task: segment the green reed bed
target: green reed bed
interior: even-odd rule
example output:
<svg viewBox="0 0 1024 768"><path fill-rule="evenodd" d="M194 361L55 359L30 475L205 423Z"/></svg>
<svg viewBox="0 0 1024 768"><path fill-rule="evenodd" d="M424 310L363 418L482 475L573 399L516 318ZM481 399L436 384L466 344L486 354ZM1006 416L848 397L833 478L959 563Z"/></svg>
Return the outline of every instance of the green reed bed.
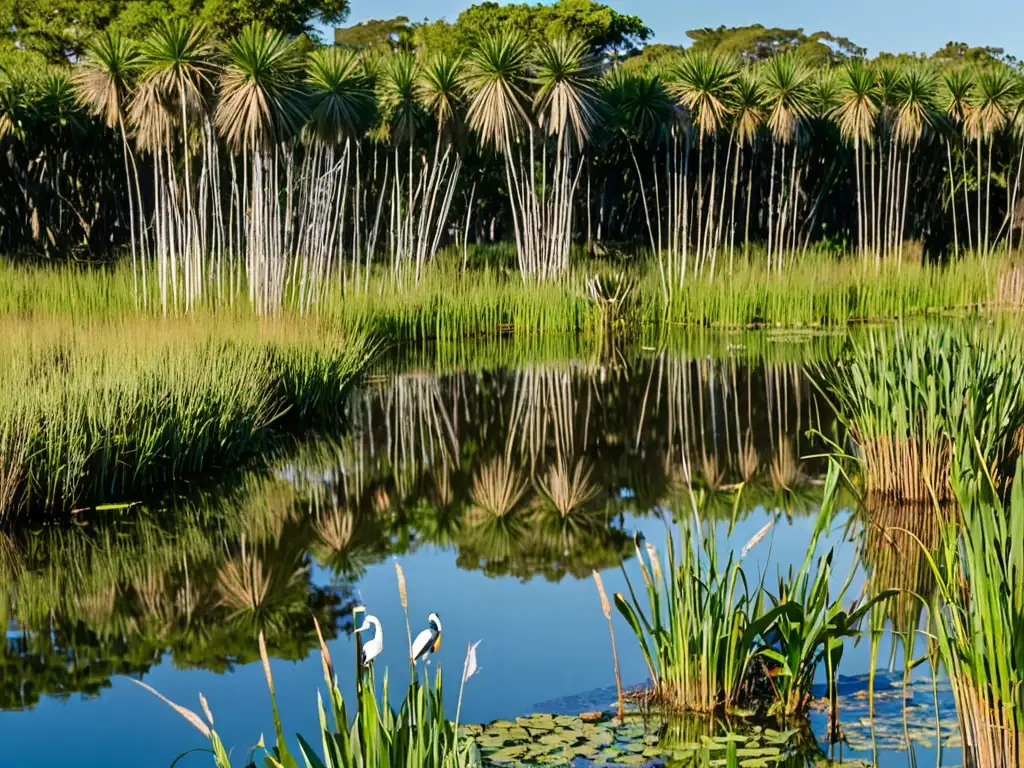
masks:
<svg viewBox="0 0 1024 768"><path fill-rule="evenodd" d="M1012 327L922 325L903 328L888 334L871 333L852 338L845 353L835 362L814 364L811 368L824 393L833 401L840 419L844 422L863 462L865 491L904 500L951 499L949 481L953 441L963 436L980 441L983 452L998 467L1019 450L1018 430L1024 423L1024 345Z"/></svg>
<svg viewBox="0 0 1024 768"><path fill-rule="evenodd" d="M1024 757L1024 462L1018 461L1008 500L1004 500L978 444L965 443L966 460L963 469L954 473L951 482L962 511L959 519L944 521L938 554L933 558L922 543L939 586L931 604L939 654L949 674L956 703L967 764L987 768L1020 765Z"/></svg>
<svg viewBox="0 0 1024 768"><path fill-rule="evenodd" d="M477 336L582 333L592 330L599 314L585 292L583 273L571 275L562 280L545 284L527 283L501 269L484 266L464 272L459 265L447 260L429 267L417 283L412 273L398 277L386 270L376 270L366 284L340 283L315 304L300 308L293 300L286 300L285 316L312 315L338 328L367 330L386 342L455 341ZM14 266L0 263L0 316L58 315L76 318L123 318L136 315L161 316L159 297L153 285L148 294L137 297L130 265L123 262L99 267L75 266ZM226 282L220 295L212 290L197 300L189 311L202 317L212 313L244 319L253 315L243 282L232 289Z"/></svg>
<svg viewBox="0 0 1024 768"><path fill-rule="evenodd" d="M967 258L944 266L884 263L865 267L861 260L812 253L798 259L780 274L769 271L758 259L737 266L731 274L719 272L713 279L697 275L664 299L656 270L648 273L639 288L643 316L649 321L708 326L831 326L938 311L966 311L997 299L999 275L1009 268L1009 257Z"/></svg>
<svg viewBox="0 0 1024 768"><path fill-rule="evenodd" d="M349 287L332 293L315 308L318 314L345 327L367 327L384 339L397 342L431 340L455 341L477 336L501 334L527 335L589 332L596 322L597 311L585 294L580 276L570 276L561 281L541 284L523 282L518 276L507 276L489 268L477 269L464 273L456 267L438 266L427 271L418 283L407 282L400 284L393 275L377 275L365 289Z"/></svg>
<svg viewBox="0 0 1024 768"><path fill-rule="evenodd" d="M648 338L666 324L737 327L768 325L790 327L846 326L850 323L944 311L963 312L985 307L1020 307L1020 297L1013 293L1014 259L1007 254L965 258L944 266L882 263L865 267L860 260L813 252L793 260L781 274L768 271L758 258L737 265L732 273L696 274L666 297L656 267L647 255L638 252L616 264L579 260L574 268L556 282L523 281L490 249L485 249L465 268L458 253L443 253L416 279L414 273L375 268L367 281L338 280L316 303L302 304L286 291L283 314L313 315L344 328L366 328L386 342L452 341L481 336L568 333L598 334L607 328L607 297L594 298L588 288L598 276L632 288L614 313L616 329ZM0 315L58 314L81 318L118 318L139 313L159 316L161 304L154 285L140 295L128 261L102 267L70 266L0 266ZM245 280L239 277L211 287L189 307L192 314L226 313L245 318L252 314Z"/></svg>
<svg viewBox="0 0 1024 768"><path fill-rule="evenodd" d="M351 382L367 361L371 348L364 334L334 335L316 324L295 322L270 324L211 317L203 321L169 321L136 319L124 322L69 323L59 320L3 321L0 336L0 509L6 517L32 508L59 509L128 499L177 479L230 467L271 450L284 430L335 415Z"/></svg>

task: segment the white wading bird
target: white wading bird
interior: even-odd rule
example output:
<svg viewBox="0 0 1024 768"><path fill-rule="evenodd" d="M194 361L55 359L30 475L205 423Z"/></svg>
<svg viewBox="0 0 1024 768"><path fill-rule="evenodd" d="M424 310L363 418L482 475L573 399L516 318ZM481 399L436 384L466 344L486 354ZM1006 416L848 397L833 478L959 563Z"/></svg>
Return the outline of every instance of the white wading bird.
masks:
<svg viewBox="0 0 1024 768"><path fill-rule="evenodd" d="M431 612L428 617L430 625L430 629L425 629L418 634L413 642L411 653L413 663L427 655L428 652L432 654L438 651L441 645L442 626L437 613Z"/></svg>
<svg viewBox="0 0 1024 768"><path fill-rule="evenodd" d="M370 615L366 615L363 624L354 632L358 633L366 630L373 626L375 630L374 637L363 645L362 650L362 666L366 667L383 651L383 633L381 625L377 617Z"/></svg>

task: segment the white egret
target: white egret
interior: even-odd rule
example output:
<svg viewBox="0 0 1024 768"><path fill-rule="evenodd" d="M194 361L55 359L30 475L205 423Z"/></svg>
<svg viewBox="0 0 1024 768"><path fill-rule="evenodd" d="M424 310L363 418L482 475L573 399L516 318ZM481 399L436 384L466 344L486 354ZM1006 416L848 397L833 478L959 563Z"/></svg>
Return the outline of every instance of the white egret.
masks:
<svg viewBox="0 0 1024 768"><path fill-rule="evenodd" d="M425 656L428 652L432 654L437 652L441 645L442 626L437 613L431 612L428 617L430 628L424 630L419 633L413 642L411 652L411 656L414 663L421 658Z"/></svg>
<svg viewBox="0 0 1024 768"><path fill-rule="evenodd" d="M366 667L383 651L383 633L381 625L377 617L371 615L367 615L364 620L363 624L354 631L357 633L365 631L372 626L375 630L374 637L363 645L362 650L362 666Z"/></svg>

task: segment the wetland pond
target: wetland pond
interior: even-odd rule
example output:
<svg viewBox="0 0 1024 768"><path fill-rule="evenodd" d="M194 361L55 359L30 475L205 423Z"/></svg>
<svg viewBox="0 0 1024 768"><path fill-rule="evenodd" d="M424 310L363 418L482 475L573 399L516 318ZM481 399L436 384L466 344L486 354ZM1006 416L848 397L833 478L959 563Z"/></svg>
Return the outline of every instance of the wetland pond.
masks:
<svg viewBox="0 0 1024 768"><path fill-rule="evenodd" d="M775 337L762 333L689 337L656 347L590 351L557 341L526 349L509 341L383 358L350 397L344 429L335 435L306 435L267 468L217 479L154 505L77 514L74 523L10 531L0 539L6 632L0 689L4 767L162 768L205 741L192 727L130 678L143 680L176 702L195 708L202 691L237 765L273 723L256 641L257 627L265 632L286 734L315 734L322 673L312 616L318 617L334 659L353 658L352 608L359 603L380 618L386 639L381 659L400 693L408 667L405 622L396 585L395 561L404 568L414 635L433 610L444 621L444 643L435 658L456 688L467 643L479 640L480 673L466 685L461 721L482 724L544 714L503 728L555 722L576 729L580 712L610 709L616 698L609 634L591 572L598 569L609 594L627 590L620 562L635 570L634 532L663 548L672 515L692 514L689 487L701 492L700 515L719 532L719 552L738 551L772 519L776 523L743 559L748 576L772 584L779 570L802 562L822 497L826 443L842 434L828 405L809 379L806 363L833 355L842 336ZM839 669L843 742L829 746L824 712L810 718L816 742L793 765L812 765L829 754L857 765L960 765L952 697L922 663L904 683L904 650L893 634L920 625L923 612L909 600L894 600L878 647L875 716L870 720L865 693L873 656L868 639L848 644ZM821 547L835 547L834 581L854 573L848 599L860 594L867 580L924 594L930 586L921 559L887 531L909 527L928 537L929 513L895 507L861 510L842 504ZM639 726L615 737L629 742L622 764L687 764L687 746L717 726L687 721L669 724L658 748ZM523 746L492 755L492 764L601 765L603 758ZM616 639L623 683L642 687L650 676L634 637L616 612ZM178 767L210 765L208 752L183 756ZM352 695L351 666L338 664L342 693ZM559 491L573 493L573 503L557 503Z"/></svg>

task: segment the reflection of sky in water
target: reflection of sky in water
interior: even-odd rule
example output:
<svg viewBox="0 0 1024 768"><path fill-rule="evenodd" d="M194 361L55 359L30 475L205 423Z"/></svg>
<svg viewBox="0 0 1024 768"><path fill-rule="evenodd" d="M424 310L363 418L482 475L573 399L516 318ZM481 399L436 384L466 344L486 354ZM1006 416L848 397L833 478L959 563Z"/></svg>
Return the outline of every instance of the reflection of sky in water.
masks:
<svg viewBox="0 0 1024 768"><path fill-rule="evenodd" d="M454 552L429 546L401 559L409 587L414 635L431 609L439 613L444 623L444 644L437 658L447 675L447 703L454 717L456 684L467 642L479 639L480 674L467 686L463 708L464 720L478 722L530 712L539 703L610 685L614 681L607 628L592 580L567 578L555 584L536 577L525 583L510 577L489 578L480 572L457 569ZM5 766L166 766L183 750L202 745L201 737L165 705L121 677L95 700L74 696L64 703L45 698L35 710L0 714L5 743ZM272 734L268 697L260 664L248 664L227 675L175 670L167 660L144 679L176 702L198 708L198 692L205 693L215 716L217 729L238 758L263 734ZM407 643L392 561L372 565L358 585L359 595L385 626L385 648L377 667L389 667L395 690L405 685L407 670ZM322 679L319 660L315 654L300 663L272 662L285 731L316 733L315 692ZM776 568L801 561L815 522L811 516L779 521L772 535L756 546L744 561L750 577L764 570L768 587L774 589ZM623 679L628 683L641 683L647 671L629 630L616 614L616 633ZM854 562L856 544L840 541L848 514L839 515L829 540L837 546L834 582L838 587ZM353 644L347 635L328 643L347 695L351 695ZM736 524L729 543L738 549L764 525L768 515L760 508ZM625 529L640 530L664 552L664 526L657 518L625 516ZM861 674L869 668L870 644L848 645L840 673ZM613 567L602 574L609 593L626 588L621 572ZM863 574L857 573L844 602L860 594ZM906 754L886 755L882 765L906 765ZM179 765L206 765L210 756L195 754ZM331 574L315 568L314 582L329 583ZM934 761L933 751L919 750L919 758ZM887 659L889 639L885 639L878 658Z"/></svg>
<svg viewBox="0 0 1024 768"><path fill-rule="evenodd" d="M417 373L390 389L371 390L360 416L366 429L354 444L384 476L364 488L354 469L355 452L340 460L364 504L385 509L407 491L433 507L423 484L446 449L454 456L450 489L464 499L478 464L506 452L505 436L520 428L515 451L546 450L545 440L563 438L594 463L594 479L617 505L642 504L670 493L678 479L678 440L684 431L696 474L723 472L718 481L735 482L742 434L752 436L762 477L779 472L783 485L794 479L812 498L821 491L801 473L789 474L783 457L814 453L803 440L811 423L810 389L797 366L787 364L770 374L730 364L642 362L627 378L590 378L580 365L549 377L540 369L439 379ZM539 703L563 700L614 684L608 629L592 579L565 575L555 583L538 574L526 581L459 568L456 548L420 543L400 559L408 582L413 635L426 625L427 612L438 611L444 624L444 645L436 658L446 672L446 704L454 717L459 676L467 643L478 640L481 671L466 687L463 721L483 722L532 712ZM84 768L164 768L186 749L205 746L201 736L168 707L121 676L94 699L71 693L65 702L45 696L33 710L0 713L5 767L72 765ZM243 664L227 674L175 667L167 655L143 679L174 701L198 710L198 693L205 693L216 719L216 726L239 767L262 732L273 740L269 699L260 663ZM386 638L377 669L390 668L393 691L400 695L408 681L407 642L393 561L369 552L367 569L355 586L360 600L383 622ZM317 735L316 692L322 681L320 660L314 651L303 662L271 661L286 734ZM745 559L750 584L763 572L768 590L775 592L777 569L801 564L815 523L813 513L784 517ZM842 511L827 540L836 547L833 582L837 588L850 573L864 538L858 522ZM615 629L623 680L631 685L644 683L648 674L634 638L615 611ZM766 523L769 513L760 507L740 517L726 543L727 524L719 523L719 551L738 550ZM328 642L346 697L353 696L353 641L345 634ZM659 517L626 515L621 526L629 533L639 530L664 553L665 527ZM278 476L296 482L312 478L339 483L339 458L332 464L280 469ZM848 643L839 673L864 676L870 665L870 645ZM545 404L561 398L575 409L567 420L547 422L538 441L529 428L538 426ZM614 567L602 571L607 592L626 591L622 572ZM335 576L314 563L311 583L328 587ZM845 605L862 593L864 574L858 571L845 597ZM906 752L881 755L883 767L908 765ZM209 754L191 754L179 766L209 765ZM892 641L886 635L878 652L880 666L888 659ZM935 766L935 750L919 749L917 759ZM389 476L408 457L411 477ZM900 720L890 701L887 727ZM958 764L960 755L950 751L943 764ZM820 462L801 469L812 475L822 471ZM823 732L822 717L814 717L818 734ZM489 556L486 549L462 557ZM634 562L626 568L640 579ZM370 544L382 544L371 530ZM706 454L714 461L697 467Z"/></svg>

